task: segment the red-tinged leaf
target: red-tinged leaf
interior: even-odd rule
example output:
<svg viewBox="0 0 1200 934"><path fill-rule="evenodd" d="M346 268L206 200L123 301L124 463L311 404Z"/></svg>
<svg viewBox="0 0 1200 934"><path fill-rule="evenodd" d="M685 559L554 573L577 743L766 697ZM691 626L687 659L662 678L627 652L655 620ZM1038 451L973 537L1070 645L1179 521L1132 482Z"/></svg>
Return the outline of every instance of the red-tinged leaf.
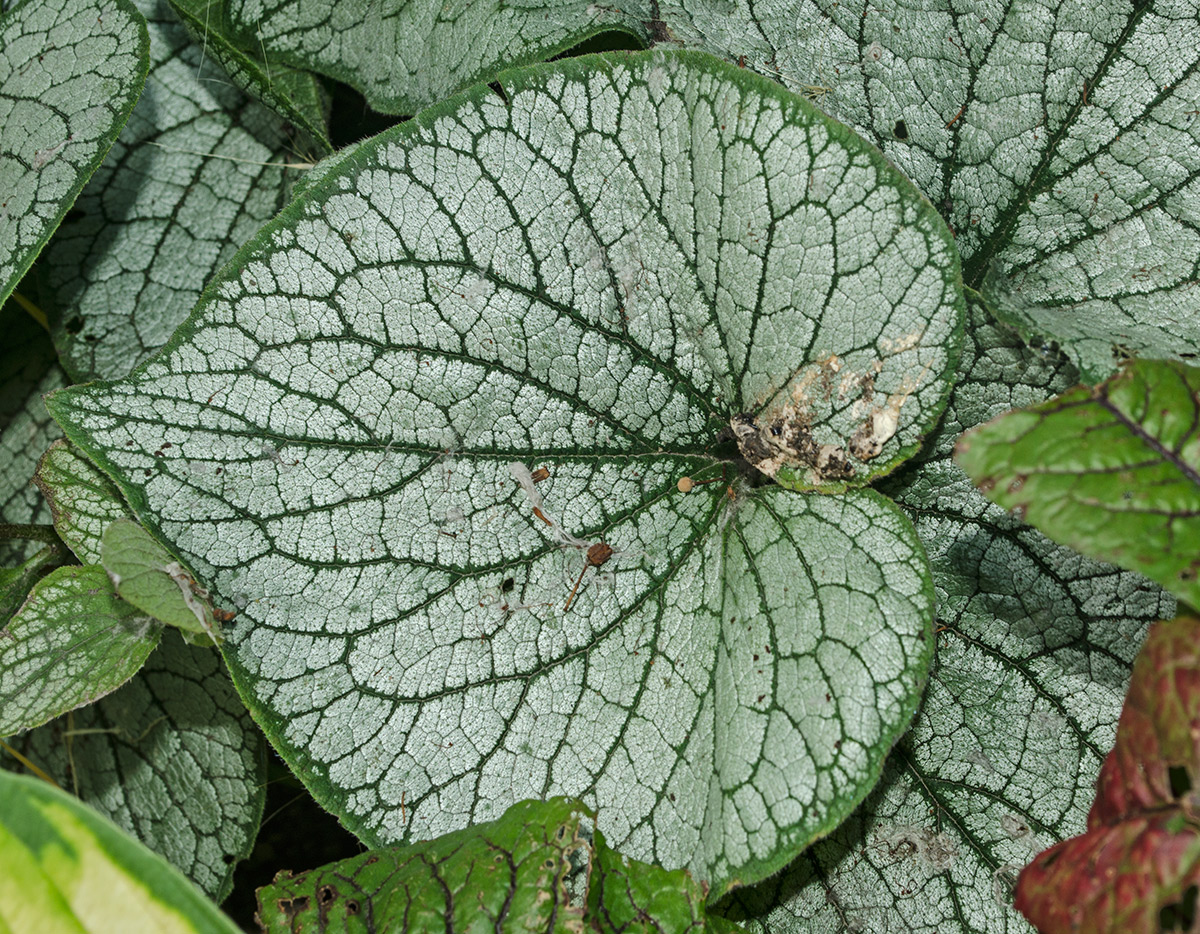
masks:
<svg viewBox="0 0 1200 934"><path fill-rule="evenodd" d="M1200 825L1185 819L1177 808L1154 816L1130 818L1071 839L1041 853L1020 874L1014 904L1044 934L1120 932L1124 934L1155 934L1167 930L1188 930L1182 923L1173 926L1160 923L1164 918L1182 918L1195 910L1195 888L1200 885Z"/></svg>
<svg viewBox="0 0 1200 934"><path fill-rule="evenodd" d="M1200 883L1200 797L1193 786L1200 773L1200 619L1184 617L1154 626L1136 662L1113 749L1103 765L1086 833L1043 852L1019 875L1015 904L1043 934L1086 932L1097 934L1157 934L1162 931L1192 929Z"/></svg>
<svg viewBox="0 0 1200 934"><path fill-rule="evenodd" d="M1136 661L1125 704L1118 725L1116 743L1101 769L1096 798L1089 816L1088 829L1103 826L1128 815L1177 803L1192 813L1200 812L1200 794L1195 787L1200 779L1200 619L1184 617L1154 627Z"/></svg>

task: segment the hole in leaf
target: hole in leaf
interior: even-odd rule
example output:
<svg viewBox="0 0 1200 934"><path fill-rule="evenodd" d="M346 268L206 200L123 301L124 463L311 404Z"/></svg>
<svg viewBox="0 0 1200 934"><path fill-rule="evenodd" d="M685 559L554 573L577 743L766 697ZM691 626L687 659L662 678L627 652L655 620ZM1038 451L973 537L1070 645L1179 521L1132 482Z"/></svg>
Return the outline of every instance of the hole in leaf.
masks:
<svg viewBox="0 0 1200 934"><path fill-rule="evenodd" d="M505 593L511 592L514 588L515 584L514 578L510 577L502 581L501 591Z"/></svg>
<svg viewBox="0 0 1200 934"><path fill-rule="evenodd" d="M510 103L510 99L503 87L499 82L490 82L488 86L504 103L506 106Z"/></svg>
<svg viewBox="0 0 1200 934"><path fill-rule="evenodd" d="M358 901L352 899L347 901L346 906L346 911L347 915L358 915L360 907Z"/></svg>
<svg viewBox="0 0 1200 934"><path fill-rule="evenodd" d="M1187 932L1192 930L1196 917L1196 906L1198 891L1197 885L1191 885L1184 893L1180 901L1166 905L1159 911L1159 929L1164 932L1171 931Z"/></svg>
<svg viewBox="0 0 1200 934"><path fill-rule="evenodd" d="M1180 798L1192 790L1192 783L1186 767L1184 766L1170 766L1168 769L1168 777L1171 794L1175 798Z"/></svg>
<svg viewBox="0 0 1200 934"><path fill-rule="evenodd" d="M76 335L82 331L84 324L83 318L77 315L67 321L64 326L67 333L72 335Z"/></svg>
<svg viewBox="0 0 1200 934"><path fill-rule="evenodd" d="M905 121L901 119L896 121L894 125L893 132L896 139L901 140L907 140L909 136L907 126Z"/></svg>
<svg viewBox="0 0 1200 934"><path fill-rule="evenodd" d="M322 906L327 906L333 902L337 896L337 891L333 886L325 885L318 890L318 900Z"/></svg>

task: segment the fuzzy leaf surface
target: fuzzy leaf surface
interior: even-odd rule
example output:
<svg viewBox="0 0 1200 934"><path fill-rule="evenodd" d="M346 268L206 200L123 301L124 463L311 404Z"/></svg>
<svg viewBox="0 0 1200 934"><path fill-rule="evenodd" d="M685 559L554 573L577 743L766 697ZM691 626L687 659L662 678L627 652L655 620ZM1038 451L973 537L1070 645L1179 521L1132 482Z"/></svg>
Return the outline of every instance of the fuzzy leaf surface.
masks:
<svg viewBox="0 0 1200 934"><path fill-rule="evenodd" d="M365 144L326 174L240 254L166 352L124 382L69 389L48 402L73 439L114 478L137 515L183 557L235 619L227 654L232 674L266 730L320 799L370 843L427 837L494 816L521 797L569 794L599 805L601 828L620 850L720 885L769 873L838 822L865 794L914 709L928 659L932 594L922 549L899 510L872 491L806 496L738 477L728 436L736 415L795 410L822 444L845 444L880 408L900 413L877 458L856 462L854 477L825 483L834 491L887 471L915 448L942 408L962 326L957 271L947 233L929 206L875 153L778 86L704 56L655 54L576 60L504 75L505 98L481 87Z"/></svg>
<svg viewBox="0 0 1200 934"><path fill-rule="evenodd" d="M113 143L138 99L148 70L148 44L145 24L129 0L44 0L4 13L0 21L0 189L4 200L0 212L0 303L4 302L27 271Z"/></svg>
<svg viewBox="0 0 1200 934"><path fill-rule="evenodd" d="M1200 602L1200 370L1174 361L1133 361L1118 374L1095 388L1080 386L1036 407L1007 414L965 435L957 445L957 459L987 497L1020 516L1052 538L1083 553L1141 572L1195 607Z"/></svg>
<svg viewBox="0 0 1200 934"><path fill-rule="evenodd" d="M157 934L237 934L238 929L184 877L163 860L76 799L42 781L0 771L0 861L6 869L0 876L0 925L11 931L60 931L66 934L106 934L113 931L153 931Z"/></svg>
<svg viewBox="0 0 1200 934"><path fill-rule="evenodd" d="M103 569L93 566L58 567L33 587L27 599L0 633L0 737L40 725L61 714L110 693L134 675L158 643L161 626L118 597Z"/></svg>
<svg viewBox="0 0 1200 934"><path fill-rule="evenodd" d="M1031 926L1011 904L1017 873L1037 852L1084 829L1102 760L1113 741L1131 665L1149 623L1175 615L1175 599L1141 576L1083 557L1017 521L978 492L950 455L961 432L1012 408L1041 401L1077 382L1078 372L1059 356L1034 353L973 303L962 372L943 421L918 460L887 481L885 488L911 517L929 552L938 598L938 652L921 709L910 731L893 751L878 787L852 817L775 878L737 894L728 912L752 929L779 934L851 934L865 931L928 934L1031 934Z"/></svg>
<svg viewBox="0 0 1200 934"><path fill-rule="evenodd" d="M108 525L117 519L130 518L131 514L113 483L64 438L54 442L42 457L34 477L35 482L51 509L55 530L83 564L99 564L101 560L101 543L103 534Z"/></svg>
<svg viewBox="0 0 1200 934"><path fill-rule="evenodd" d="M326 125L329 100L316 75L263 59L258 41L247 47L242 47L223 31L224 19L219 0L169 0L171 7L206 51L220 62L237 87L304 131L318 147L326 152L332 151Z"/></svg>
<svg viewBox="0 0 1200 934"><path fill-rule="evenodd" d="M178 633L168 630L141 670L119 690L50 723L10 739L11 744L56 781L168 861L219 904L232 888L235 863L251 852L263 813L266 775L265 742L236 693L216 652L185 644ZM21 767L0 751L0 764L13 771Z"/></svg>
<svg viewBox="0 0 1200 934"><path fill-rule="evenodd" d="M967 284L986 292L990 307L1033 343L1058 342L1090 383L1100 381L1127 355L1186 359L1200 354L1200 47L1193 39L1200 8L1195 1L965 0L937 9L909 0L882 5L863 0L703 0L502 7L487 0L450 5L395 0L342 3L334 11L320 0L225 0L231 19L291 62L348 80L383 110L428 102L473 80L486 80L511 61L551 55L601 28L629 30L641 43L702 49L783 83L872 141L936 204L956 235Z"/></svg>
<svg viewBox="0 0 1200 934"><path fill-rule="evenodd" d="M1200 619L1183 617L1154 626L1135 665L1114 748L1102 768L1086 834L1064 842L1038 855L1019 877L1016 905L1046 934L1084 930L1105 934L1154 934L1166 930L1186 930L1195 911L1196 888L1200 885L1200 794L1196 785L1200 762Z"/></svg>
<svg viewBox="0 0 1200 934"><path fill-rule="evenodd" d="M291 158L282 120L261 105L248 100L192 38L164 0L136 0L149 25L150 73L143 95L107 159L81 194L24 286L45 312L60 358L72 381L120 377L161 347L195 304L206 281L288 198L290 179L298 173L282 167Z"/></svg>

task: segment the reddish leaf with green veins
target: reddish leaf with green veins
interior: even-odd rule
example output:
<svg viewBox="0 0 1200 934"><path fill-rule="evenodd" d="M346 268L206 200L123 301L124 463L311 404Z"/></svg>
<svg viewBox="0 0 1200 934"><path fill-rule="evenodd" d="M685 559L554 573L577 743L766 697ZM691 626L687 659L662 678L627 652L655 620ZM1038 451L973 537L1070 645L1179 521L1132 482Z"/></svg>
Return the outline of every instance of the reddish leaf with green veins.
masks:
<svg viewBox="0 0 1200 934"><path fill-rule="evenodd" d="M1184 617L1154 626L1136 662L1114 747L1103 765L1086 833L1044 851L1020 874L1015 905L1045 934L1083 932L1132 934L1190 929L1200 882L1200 796L1194 784L1200 772L1200 618Z"/></svg>

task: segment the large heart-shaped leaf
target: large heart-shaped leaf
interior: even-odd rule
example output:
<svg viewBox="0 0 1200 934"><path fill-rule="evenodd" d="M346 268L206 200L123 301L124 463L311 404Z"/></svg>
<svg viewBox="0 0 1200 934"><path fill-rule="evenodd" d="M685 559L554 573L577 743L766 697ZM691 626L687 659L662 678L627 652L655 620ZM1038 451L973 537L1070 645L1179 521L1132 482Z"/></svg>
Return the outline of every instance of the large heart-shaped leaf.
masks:
<svg viewBox="0 0 1200 934"><path fill-rule="evenodd" d="M0 303L4 302L31 264L109 149L141 93L149 62L145 24L129 0L42 0L5 13L0 21Z"/></svg>
<svg viewBox="0 0 1200 934"><path fill-rule="evenodd" d="M414 99L424 103L513 62L549 54L602 28L628 29L645 42L701 48L757 71L805 95L873 141L936 203L956 234L968 286L986 291L990 307L1032 340L1056 339L1091 383L1109 374L1121 356L1188 357L1200 354L1200 48L1195 38L1197 3L1166 0L1012 0L999 4L970 0L932 10L926 3L855 0L653 0L616 5L543 3L500 8L488 0L446 6L397 0L351 0L332 10L320 0L224 0L230 19L288 61L351 81L380 108L405 110Z"/></svg>
<svg viewBox="0 0 1200 934"><path fill-rule="evenodd" d="M298 174L284 167L290 157L282 121L261 105L246 100L192 38L164 0L136 0L150 27L150 72L145 91L105 164L97 171L24 286L45 311L64 367L75 380L121 377L164 344L192 307L206 281L287 199L290 178Z"/></svg>
<svg viewBox="0 0 1200 934"><path fill-rule="evenodd" d="M928 204L873 150L778 86L700 55L651 55L574 61L503 75L501 93L481 87L365 144L331 170L244 249L166 351L124 382L65 390L48 402L73 439L116 479L133 508L238 615L228 636L230 670L270 736L324 802L369 842L426 837L495 815L527 795L583 794L600 806L600 826L621 849L721 884L768 874L846 815L877 777L884 755L912 714L928 660L932 592L921 547L897 508L870 490L831 498L764 486L737 447L794 485L858 486L912 452L943 406L962 326L957 264L946 230Z"/></svg>
<svg viewBox="0 0 1200 934"><path fill-rule="evenodd" d="M1058 355L1044 356L1028 349L972 302L963 368L942 422L918 459L887 480L885 487L909 514L929 552L938 596L938 652L920 713L888 761L881 783L859 810L826 840L820 841L780 875L738 895L730 913L753 928L780 934L887 931L939 934L1028 934L1032 929L1011 904L1017 873L1039 850L1083 830L1101 761L1114 736L1129 670L1148 623L1175 613L1175 599L1138 575L1091 560L1052 542L987 501L950 456L960 433L1006 410L1045 399L1078 381L1078 372Z"/></svg>

